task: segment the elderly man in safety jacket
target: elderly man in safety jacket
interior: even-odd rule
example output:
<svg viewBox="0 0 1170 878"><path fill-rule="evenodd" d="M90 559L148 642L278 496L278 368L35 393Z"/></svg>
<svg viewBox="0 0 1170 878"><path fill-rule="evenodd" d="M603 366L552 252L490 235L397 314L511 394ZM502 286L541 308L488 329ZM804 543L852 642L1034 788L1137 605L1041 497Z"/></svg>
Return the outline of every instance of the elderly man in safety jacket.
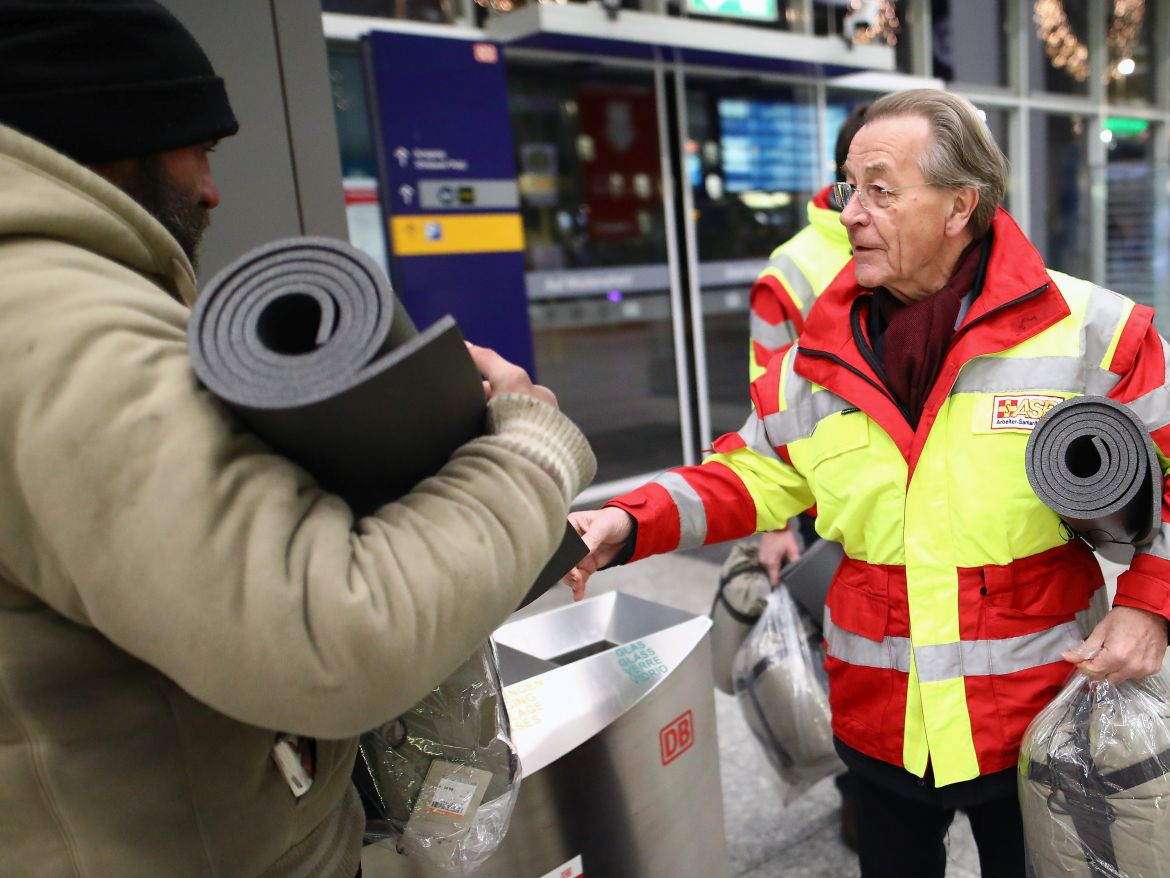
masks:
<svg viewBox="0 0 1170 878"><path fill-rule="evenodd" d="M919 90L885 96L873 104L848 153L843 215L855 260L818 299L795 346L752 385L755 409L739 433L723 436L702 465L676 469L596 510L573 515L591 553L568 578L579 594L591 572L606 565L772 529L815 502L819 535L842 544L846 554L828 595L825 631L834 734L858 796L862 878L943 876L945 833L957 807L969 815L985 878L1025 875L1022 832L1013 771L1025 726L1059 689L1074 663L1088 674L1116 681L1154 673L1165 655L1170 607L1170 523L1118 579L1115 606L1082 644L1074 618L1103 580L1090 549L1065 537L1057 517L1038 501L1026 478L1023 451L1036 419L1003 411L1010 404L1033 414L1062 398L1097 393L1127 404L1144 420L1164 462L1170 452L1170 407L1166 405L1167 348L1152 326L1152 310L1092 284L1050 270L1001 205L1007 164L970 102L943 91Z"/></svg>

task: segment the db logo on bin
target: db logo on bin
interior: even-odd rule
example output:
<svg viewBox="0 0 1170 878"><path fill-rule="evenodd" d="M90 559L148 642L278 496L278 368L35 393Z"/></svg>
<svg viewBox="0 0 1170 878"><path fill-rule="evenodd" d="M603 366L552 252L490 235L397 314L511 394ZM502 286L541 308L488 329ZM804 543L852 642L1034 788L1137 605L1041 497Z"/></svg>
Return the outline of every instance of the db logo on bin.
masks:
<svg viewBox="0 0 1170 878"><path fill-rule="evenodd" d="M659 738L660 742L661 760L663 766L667 765L691 747L694 742L694 724L692 711L688 710L660 730Z"/></svg>

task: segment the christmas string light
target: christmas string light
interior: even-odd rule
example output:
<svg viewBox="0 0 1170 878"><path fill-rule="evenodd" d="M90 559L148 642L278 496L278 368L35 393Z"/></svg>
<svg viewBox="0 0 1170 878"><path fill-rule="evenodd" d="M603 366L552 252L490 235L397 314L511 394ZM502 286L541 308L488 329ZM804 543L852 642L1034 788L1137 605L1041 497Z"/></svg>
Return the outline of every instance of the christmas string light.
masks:
<svg viewBox="0 0 1170 878"><path fill-rule="evenodd" d="M892 0L851 0L847 17L856 14L864 5L877 7L877 14L872 18L873 23L867 27L856 29L853 33L853 43L860 44L884 43L889 46L896 45L901 28Z"/></svg>
<svg viewBox="0 0 1170 878"><path fill-rule="evenodd" d="M1083 82L1089 75L1088 50L1075 34L1066 14L1062 0L1035 0L1033 18L1037 28L1037 35L1044 45L1047 54L1054 67L1064 70L1073 79ZM1133 49L1138 40L1145 11L1145 0L1114 0L1112 16L1107 38L1111 61L1110 69L1115 71L1116 65L1112 59L1119 61L1132 58Z"/></svg>

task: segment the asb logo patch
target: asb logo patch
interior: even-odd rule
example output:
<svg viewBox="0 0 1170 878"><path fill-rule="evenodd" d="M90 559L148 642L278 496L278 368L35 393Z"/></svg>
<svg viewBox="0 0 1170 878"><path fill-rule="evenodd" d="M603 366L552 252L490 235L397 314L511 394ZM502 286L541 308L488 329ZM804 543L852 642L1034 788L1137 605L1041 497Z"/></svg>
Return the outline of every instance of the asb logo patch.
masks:
<svg viewBox="0 0 1170 878"><path fill-rule="evenodd" d="M1040 418L1055 406L1064 401L1064 397L1037 394L1027 395L997 395L993 397L991 430L1009 429L1020 430L1033 430Z"/></svg>

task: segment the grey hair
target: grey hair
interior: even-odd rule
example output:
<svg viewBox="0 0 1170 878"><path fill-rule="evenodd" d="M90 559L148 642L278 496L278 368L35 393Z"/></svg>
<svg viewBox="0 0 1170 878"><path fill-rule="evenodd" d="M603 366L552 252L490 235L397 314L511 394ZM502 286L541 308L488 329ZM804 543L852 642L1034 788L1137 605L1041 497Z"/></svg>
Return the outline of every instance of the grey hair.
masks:
<svg viewBox="0 0 1170 878"><path fill-rule="evenodd" d="M931 126L934 143L918 160L919 168L928 182L951 189L970 186L978 190L979 200L968 225L976 239L989 229L996 210L1004 199L1008 175L1007 161L975 107L966 99L948 92L932 89L915 89L885 95L874 102L866 113L866 125L880 118L911 116L923 117Z"/></svg>

